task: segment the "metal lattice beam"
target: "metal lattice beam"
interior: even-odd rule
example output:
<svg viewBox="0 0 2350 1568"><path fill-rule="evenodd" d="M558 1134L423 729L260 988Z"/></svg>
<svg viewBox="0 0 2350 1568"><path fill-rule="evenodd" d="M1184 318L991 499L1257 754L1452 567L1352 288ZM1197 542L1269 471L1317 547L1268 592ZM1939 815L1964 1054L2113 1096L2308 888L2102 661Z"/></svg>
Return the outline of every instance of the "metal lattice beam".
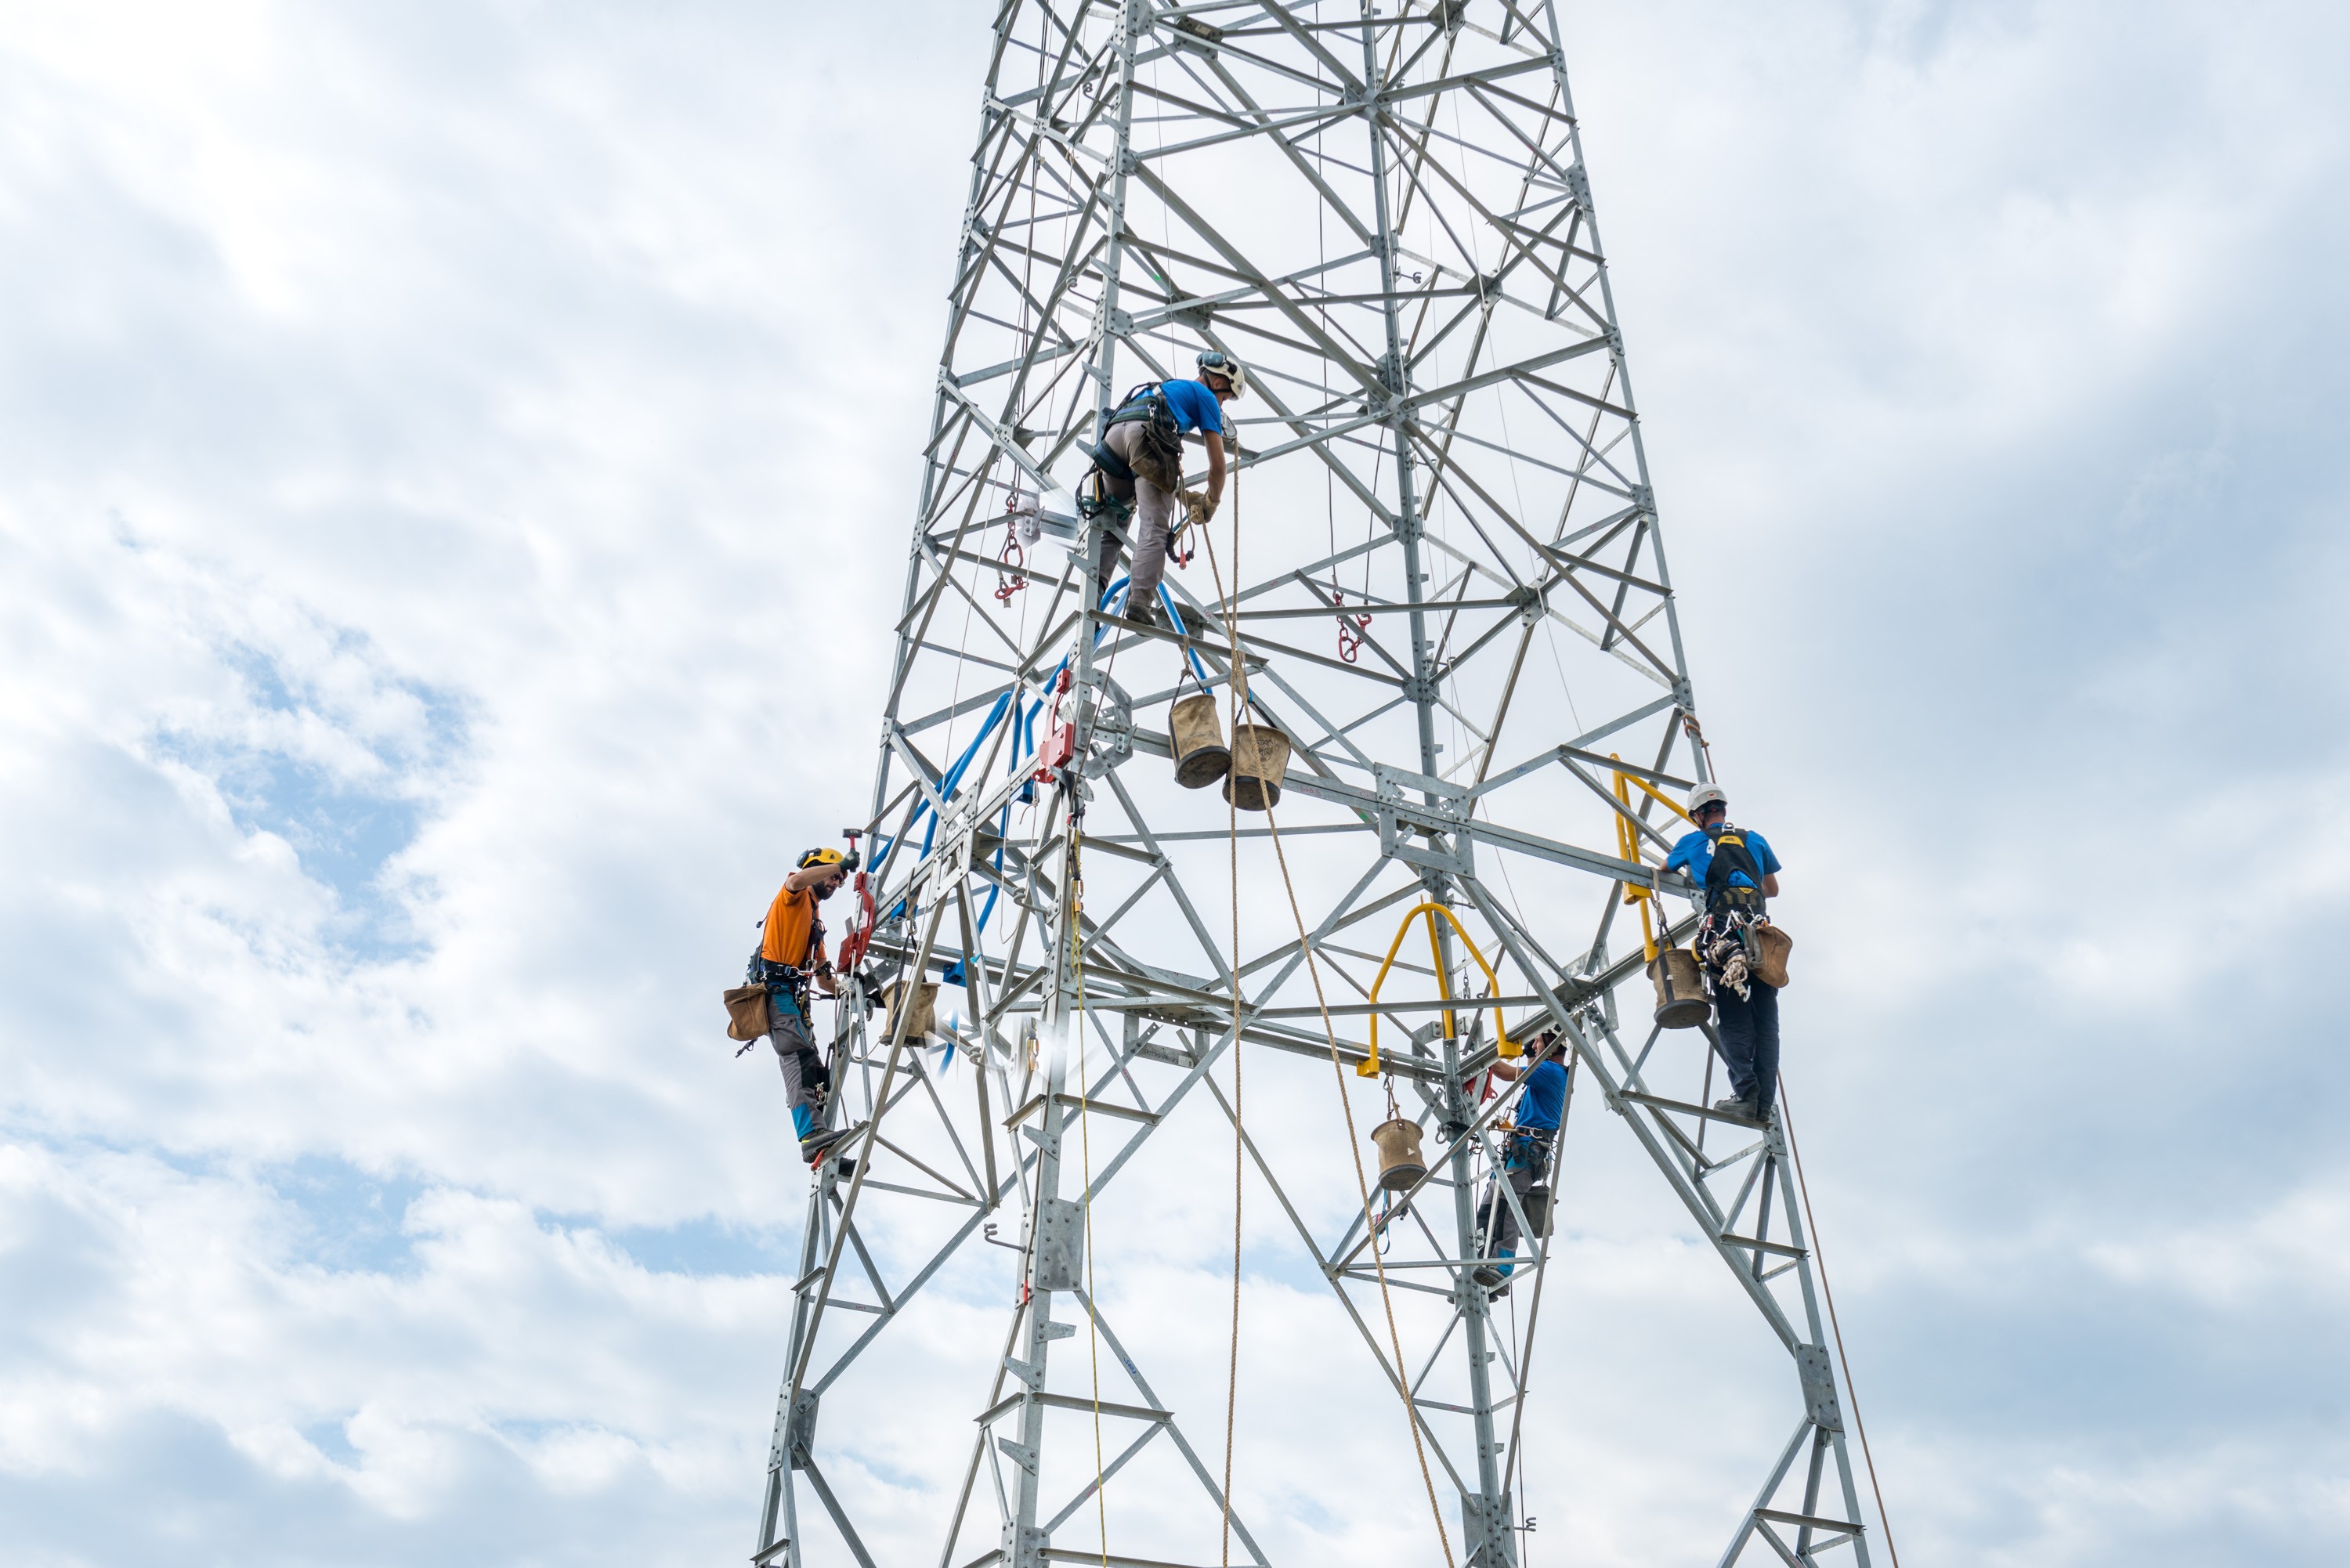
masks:
<svg viewBox="0 0 2350 1568"><path fill-rule="evenodd" d="M1004 0L997 17L871 797L876 975L939 977L957 989L967 1071L943 1075L861 992L842 1007L835 1062L856 1171L824 1166L812 1190L754 1563L871 1562L862 1531L821 1469L816 1414L916 1296L974 1237L1018 1251L1023 1284L1000 1353L970 1390L977 1429L942 1530L939 1564L1162 1562L1159 1542L1053 1544L1105 1479L1172 1451L1221 1528L1221 1484L1090 1289L1087 1234L1148 1139L1231 1133L1340 1303L1451 1501L1447 1554L1488 1567L1517 1562L1517 1443L1550 1243L1495 1171L1510 1096L1480 1093L1501 1044L1471 1003L1472 971L1450 925L1383 990L1368 978L1404 909L1440 904L1498 975L1495 1005L1573 1039L1573 1085L1596 1087L1789 1354L1796 1428L1720 1559L1869 1557L1782 1134L1710 1113L1686 1038L1619 1027L1619 987L1646 1018L1645 942L1614 922L1667 842L1656 797L1708 776L1655 500L1552 5L1529 0L1312 3ZM1090 585L1098 519L1067 545L1012 555L1006 515L1020 498L1072 487L1124 383L1182 373L1209 347L1247 360L1254 391L1225 412L1237 470L1217 571L1170 575L1160 628L1135 627ZM1244 1049L1363 1065L1378 1019L1381 1064L1440 1151L1417 1186L1330 1233L1311 1221L1212 1073ZM1172 784L1159 712L1186 678L1295 746L1277 811L1238 817ZM1478 1196L1493 1189L1536 1242L1512 1282L1535 1306L1513 1338L1476 1281ZM1229 855L1272 881L1274 828L1305 936L1273 899L1221 929ZM1053 1346L1083 1332L1109 1345L1128 1386L1081 1397ZM868 1241L874 1225L925 1241L895 1279ZM1076 1420L1104 1422L1106 1477L1072 1457ZM1056 717L1074 732L1069 765L1039 773L1039 747ZM1232 1552L1266 1563L1246 1520L1232 1518Z"/></svg>

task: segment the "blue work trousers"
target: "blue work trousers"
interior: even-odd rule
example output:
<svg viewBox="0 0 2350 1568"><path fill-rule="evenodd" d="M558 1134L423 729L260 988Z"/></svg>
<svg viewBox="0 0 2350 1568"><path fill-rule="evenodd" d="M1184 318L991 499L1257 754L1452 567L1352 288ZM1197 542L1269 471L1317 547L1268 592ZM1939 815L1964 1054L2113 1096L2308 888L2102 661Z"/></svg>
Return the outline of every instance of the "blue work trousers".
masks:
<svg viewBox="0 0 2350 1568"><path fill-rule="evenodd" d="M1717 982L1714 993L1715 1021L1722 1058L1728 1069L1733 1094L1756 1105L1766 1117L1774 1101L1779 1067L1780 1042L1777 989L1752 979L1748 999L1742 1001L1731 987Z"/></svg>

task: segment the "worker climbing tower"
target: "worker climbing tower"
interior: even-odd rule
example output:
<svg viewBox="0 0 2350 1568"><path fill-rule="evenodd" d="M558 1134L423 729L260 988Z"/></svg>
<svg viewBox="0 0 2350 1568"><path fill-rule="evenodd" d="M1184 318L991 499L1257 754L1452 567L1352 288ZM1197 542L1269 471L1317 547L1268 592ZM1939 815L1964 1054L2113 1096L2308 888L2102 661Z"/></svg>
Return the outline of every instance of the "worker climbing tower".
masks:
<svg viewBox="0 0 2350 1568"><path fill-rule="evenodd" d="M1288 1395L1387 1415L1395 1463L1381 1495L1428 1563L1513 1565L1521 1557L1523 1413L1559 1191L1493 1182L1518 1096L1495 1072L1546 1030L1570 1044L1570 1099L1602 1096L1784 1352L1785 1444L1755 1456L1755 1490L1679 1508L1721 1523L1721 1561L1872 1561L1784 1127L1711 1113L1704 1018L1668 949L1694 927L1686 884L1651 892L1685 791L1711 776L1554 7L1543 0L1000 0L889 680L847 968L862 976L830 1023L836 1125L855 1132L814 1175L754 1562L874 1566L921 1536L941 1566L1268 1562L1278 1533L1230 1498L1222 1389L1170 1386L1093 1276L1101 1241L1150 1211L1170 1139L1230 1191L1237 1159L1257 1208L1334 1292L1359 1383ZM1090 566L1104 531L1132 528L1086 481L1108 415L1135 384L1189 375L1205 351L1246 364L1247 395L1222 409L1232 472L1221 512L1180 540L1151 618ZM954 1448L893 1454L897 1500L881 1518L841 1480L860 1386L883 1386L892 1343L945 1280L993 1293L965 1384L920 1390L956 1414ZM1486 1206L1504 1206L1525 1239L1510 1273L1487 1266Z"/></svg>

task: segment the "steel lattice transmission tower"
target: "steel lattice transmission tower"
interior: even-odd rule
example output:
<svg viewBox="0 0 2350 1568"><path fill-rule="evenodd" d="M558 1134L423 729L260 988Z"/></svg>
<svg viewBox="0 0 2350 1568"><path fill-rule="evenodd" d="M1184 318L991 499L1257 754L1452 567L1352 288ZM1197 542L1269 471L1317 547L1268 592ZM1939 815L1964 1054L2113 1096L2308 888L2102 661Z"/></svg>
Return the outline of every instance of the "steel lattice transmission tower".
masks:
<svg viewBox="0 0 2350 1568"><path fill-rule="evenodd" d="M1666 559L1552 6L1538 0L1226 0L1165 9L1146 0L1004 0L997 17L872 794L873 971L945 979L965 1065L947 1072L864 998L842 1009L837 1065L858 1168L823 1168L813 1191L754 1561L873 1563L864 1527L827 1477L818 1409L846 1393L915 1296L974 1237L1018 1243L1018 1282L1001 1344L974 1357L972 1443L941 1469L940 1564L1215 1562L1223 1511L1212 1409L1177 1410L1090 1290L1087 1238L1148 1206L1117 1179L1152 1137L1232 1147L1232 1104L1213 1072L1234 1053L1356 1096L1358 1133L1387 1114L1376 1085L1357 1081L1378 1015L1389 1081L1429 1137L1430 1174L1405 1202L1319 1226L1279 1142L1249 1141L1251 1168L1361 1334L1365 1388L1384 1391L1403 1449L1406 1386L1455 1562L1515 1563L1519 1418L1548 1243L1512 1282L1534 1312L1514 1340L1470 1272L1502 1098L1482 1097L1496 1013L1442 1002L1494 989L1513 1024L1570 1031L1575 1076L1617 1111L1787 1353L1788 1438L1749 1506L1714 1499L1731 1539L1721 1560L1870 1556L1781 1129L1731 1127L1702 1111L1703 1037L1653 1029L1640 908L1617 920L1667 840L1659 800L1708 775ZM1200 560L1167 579L1184 631L1137 629L1091 601L1092 522L1066 557L1047 542L1008 565L1006 509L1025 495L1063 514L1105 414L1129 384L1180 374L1210 346L1246 360L1255 387L1236 405L1237 493L1215 527L1223 598ZM1252 889L1233 963L1227 805L1173 784L1166 713L1184 671L1230 702L1237 646L1248 714L1295 745L1274 815L1240 814L1237 853ZM1197 1493L1196 1532L1160 1486L1149 1540L1095 1539L1094 1485L1153 1462ZM1400 921L1427 904L1432 955L1374 980ZM1266 1562L1248 1517L1233 1516L1233 1559ZM1310 931L1311 967L1279 890L1288 884ZM1088 1366L1115 1368L1096 1404ZM1066 720L1070 763L1049 768Z"/></svg>

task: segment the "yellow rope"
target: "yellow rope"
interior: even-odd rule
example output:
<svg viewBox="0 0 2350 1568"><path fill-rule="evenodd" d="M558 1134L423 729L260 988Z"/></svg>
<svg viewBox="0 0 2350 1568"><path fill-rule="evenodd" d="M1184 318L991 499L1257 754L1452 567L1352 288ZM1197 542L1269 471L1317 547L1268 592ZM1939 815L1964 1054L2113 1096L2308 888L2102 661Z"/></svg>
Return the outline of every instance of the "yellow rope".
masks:
<svg viewBox="0 0 2350 1568"><path fill-rule="evenodd" d="M1362 1212L1368 1217L1370 1207L1359 1139L1347 1091L1346 1079L1322 982L1283 850L1271 800L1266 798L1265 815L1299 944L1313 985L1347 1128L1347 1143L1354 1165ZM1394 1381L1403 1403L1419 1465L1447 1568L1456 1568L1410 1392L1389 1286L1378 1248L1372 1247L1372 1258L1394 1356ZM1236 621L1238 591L1237 571L1226 624L1232 651L1232 675L1237 701L1243 701L1237 689L1245 677L1239 655ZM1220 569L1210 536L1206 537L1207 549L1221 603L1226 601ZM1240 1052L1237 985L1233 1003L1236 1060ZM1235 728L1233 753L1235 766L1240 759Z"/></svg>

